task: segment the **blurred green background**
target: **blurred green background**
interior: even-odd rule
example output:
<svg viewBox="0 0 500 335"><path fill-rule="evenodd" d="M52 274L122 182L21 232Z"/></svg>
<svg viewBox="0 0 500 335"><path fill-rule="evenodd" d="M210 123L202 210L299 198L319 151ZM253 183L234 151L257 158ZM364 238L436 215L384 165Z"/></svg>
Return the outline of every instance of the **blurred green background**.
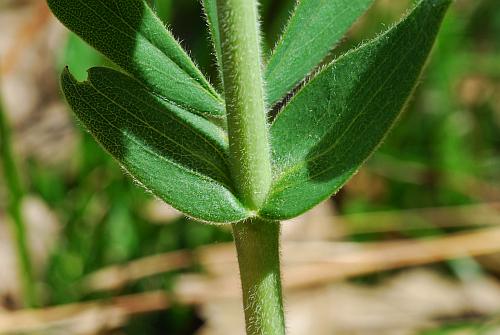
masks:
<svg viewBox="0 0 500 335"><path fill-rule="evenodd" d="M406 209L486 203L500 201L500 0L457 0L448 13L429 63L416 92L399 122L380 149L353 180L330 201L337 215L390 210L396 212ZM160 253L182 249L195 249L203 245L231 241L231 232L227 228L200 224L182 217L150 214L155 203L151 196L138 187L93 140L90 136L74 122L75 138L68 159L56 164L49 164L43 159L20 150L17 158L26 192L42 200L58 220L58 237L38 278L38 287L46 306L78 302L155 290L171 290L175 278L181 272L201 271L197 266L145 278L110 293L87 293L78 282L85 276L104 267ZM215 85L219 84L200 4L195 0L157 0L156 7L158 14ZM131 318L118 334L195 334L205 320L195 308L178 304L164 311L149 313ZM400 17L412 5L410 0L379 0L332 52L330 59L383 31ZM46 59L55 79L64 65L68 65L80 80L85 78L87 67L109 63L72 34L62 34L51 59ZM471 229L471 227L437 227L430 222L422 221L419 229L373 232L376 222L364 232L361 226L343 239L354 242L400 240L438 236ZM264 51L268 56L293 7L295 0L261 0L262 25L264 32ZM432 269L452 278L459 278L463 273L490 274L500 273L500 269L486 268L471 257L457 261L440 263ZM466 320L444 320L433 330L427 330L424 334L455 334L455 330L472 329L471 334L477 333L486 319L480 315ZM24 7L35 6L37 1L9 2L0 5L1 12L22 11ZM368 285L392 275L393 271L362 276L354 281ZM0 211L4 212L8 195L0 174ZM41 87L45 94L58 101L62 99L55 83L50 89ZM14 115L13 133L21 128ZM7 102L8 114L17 113ZM20 301L15 295L4 300Z"/></svg>

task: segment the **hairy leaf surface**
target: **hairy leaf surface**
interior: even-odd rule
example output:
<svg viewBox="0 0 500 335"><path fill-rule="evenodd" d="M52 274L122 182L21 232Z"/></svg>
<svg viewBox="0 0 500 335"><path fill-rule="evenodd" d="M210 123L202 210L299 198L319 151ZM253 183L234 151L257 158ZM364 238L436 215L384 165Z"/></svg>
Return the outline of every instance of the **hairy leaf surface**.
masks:
<svg viewBox="0 0 500 335"><path fill-rule="evenodd" d="M148 87L152 91L170 101L198 114L205 114L222 116L224 112L224 107L221 99L189 57L144 1L140 0L48 0L48 4L53 12L61 22L87 42Z"/></svg>
<svg viewBox="0 0 500 335"><path fill-rule="evenodd" d="M275 219L289 218L303 213L338 190L357 170L383 139L396 119L414 88L429 53L450 0L423 0L404 20L384 34L367 44L344 55L323 70L296 95L278 116L271 128L271 134L276 177L267 201L260 214L265 217Z"/></svg>
<svg viewBox="0 0 500 335"><path fill-rule="evenodd" d="M272 105L282 99L292 89L311 71L318 65L354 22L369 6L373 0L300 0L289 22L268 63L265 74L267 85L268 102Z"/></svg>
<svg viewBox="0 0 500 335"><path fill-rule="evenodd" d="M222 68L222 56L220 36L217 10L217 4L216 0L203 0L203 6L205 13L208 26L210 33L213 46L218 66L219 70Z"/></svg>
<svg viewBox="0 0 500 335"><path fill-rule="evenodd" d="M184 110L152 94L140 83L125 74L106 68L91 68L87 82L78 83L66 69L62 77L62 86L68 102L78 118L104 148L140 183L157 196L188 215L201 220L213 222L232 222L248 217L246 210L232 193L232 184L229 178L227 159L227 140L223 131L205 119Z"/></svg>

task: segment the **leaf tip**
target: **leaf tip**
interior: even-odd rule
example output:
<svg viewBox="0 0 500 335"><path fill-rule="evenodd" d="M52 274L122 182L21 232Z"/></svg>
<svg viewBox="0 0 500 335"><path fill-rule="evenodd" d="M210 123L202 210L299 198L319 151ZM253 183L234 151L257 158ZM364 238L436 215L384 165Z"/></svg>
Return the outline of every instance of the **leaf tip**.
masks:
<svg viewBox="0 0 500 335"><path fill-rule="evenodd" d="M64 89L67 85L71 83L73 84L76 82L76 78L74 77L69 69L69 66L65 65L63 70L61 74L61 84L63 88Z"/></svg>

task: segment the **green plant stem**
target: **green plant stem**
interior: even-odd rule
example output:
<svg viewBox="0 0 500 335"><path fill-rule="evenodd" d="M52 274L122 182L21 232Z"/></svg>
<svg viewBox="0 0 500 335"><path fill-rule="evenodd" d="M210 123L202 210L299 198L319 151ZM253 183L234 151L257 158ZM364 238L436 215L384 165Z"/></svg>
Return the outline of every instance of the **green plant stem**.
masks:
<svg viewBox="0 0 500 335"><path fill-rule="evenodd" d="M22 200L24 193L23 191L12 151L11 138L10 130L3 107L1 99L0 100L0 149L2 168L9 197L8 206L8 211L11 217L12 223L12 230L16 243L17 254L19 265L19 271L22 283L24 298L24 302L27 307L37 307L37 302L31 260L27 244L27 240L25 226L21 210Z"/></svg>
<svg viewBox="0 0 500 335"><path fill-rule="evenodd" d="M243 293L243 299L245 310L246 329L248 335L285 335L285 327L283 311L279 255L279 245L280 223L258 219L253 219L249 221L244 221L233 225L233 232L237 250Z"/></svg>
<svg viewBox="0 0 500 335"><path fill-rule="evenodd" d="M222 71L226 102L227 122L231 160L231 171L239 194L246 206L251 209L258 209L264 201L270 187L272 176L271 172L270 153L265 109L263 83L261 67L260 36L257 15L257 4L255 0L217 0L217 9L222 48Z"/></svg>
<svg viewBox="0 0 500 335"><path fill-rule="evenodd" d="M257 4L255 0L217 0L217 13L221 42L222 74L225 93L231 167L232 176L241 199L248 208L257 210L262 206L269 190L272 178L268 130L265 111L264 93L261 67L260 36L257 11ZM279 254L279 241L280 223L255 218L233 224L233 231L237 250L243 293L243 302L248 335L283 335L285 331L282 299Z"/></svg>

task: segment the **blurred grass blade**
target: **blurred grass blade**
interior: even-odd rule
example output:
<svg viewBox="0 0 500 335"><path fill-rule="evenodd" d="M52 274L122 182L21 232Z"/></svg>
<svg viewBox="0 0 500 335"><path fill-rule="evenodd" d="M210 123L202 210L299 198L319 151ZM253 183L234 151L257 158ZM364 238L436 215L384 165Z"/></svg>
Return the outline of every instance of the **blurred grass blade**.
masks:
<svg viewBox="0 0 500 335"><path fill-rule="evenodd" d="M292 89L311 71L316 67L346 32L354 22L369 6L373 0L300 0L289 22L268 63L265 74L267 86L268 103L272 105L282 99Z"/></svg>
<svg viewBox="0 0 500 335"><path fill-rule="evenodd" d="M405 19L387 32L367 44L344 55L323 70L296 95L278 116L271 128L271 132L276 176L270 195L261 214L268 218L279 219L294 217L306 211L338 190L359 168L380 143L395 121L414 88L431 49L450 0L423 0Z"/></svg>
<svg viewBox="0 0 500 335"><path fill-rule="evenodd" d="M12 232L15 239L16 249L19 266L19 274L23 290L24 302L27 307L37 307L38 305L31 259L27 242L27 236L26 227L22 213L22 202L24 195L24 191L21 185L20 179L12 150L10 127L7 121L6 113L4 111L2 102L0 96L0 149L1 169L3 172L8 199L8 207L7 209L12 221Z"/></svg>
<svg viewBox="0 0 500 335"><path fill-rule="evenodd" d="M232 188L227 165L227 141L223 132L217 127L205 119L173 105L150 93L143 85L124 74L107 68L91 68L87 82L78 83L66 69L63 73L62 86L68 102L77 116L98 141L139 183L171 205L190 216L204 221L217 222L233 222L246 218L247 212L232 193Z"/></svg>
<svg viewBox="0 0 500 335"><path fill-rule="evenodd" d="M221 53L222 55L220 37L218 22L217 9L217 5L216 0L204 0L202 1L204 12L205 12L207 24L209 29L213 47L215 54L219 71L220 72L222 68Z"/></svg>
<svg viewBox="0 0 500 335"><path fill-rule="evenodd" d="M194 113L215 116L222 116L224 112L223 102L216 92L186 53L146 3L140 0L47 0L51 9L61 22L87 42L148 87L152 91Z"/></svg>

